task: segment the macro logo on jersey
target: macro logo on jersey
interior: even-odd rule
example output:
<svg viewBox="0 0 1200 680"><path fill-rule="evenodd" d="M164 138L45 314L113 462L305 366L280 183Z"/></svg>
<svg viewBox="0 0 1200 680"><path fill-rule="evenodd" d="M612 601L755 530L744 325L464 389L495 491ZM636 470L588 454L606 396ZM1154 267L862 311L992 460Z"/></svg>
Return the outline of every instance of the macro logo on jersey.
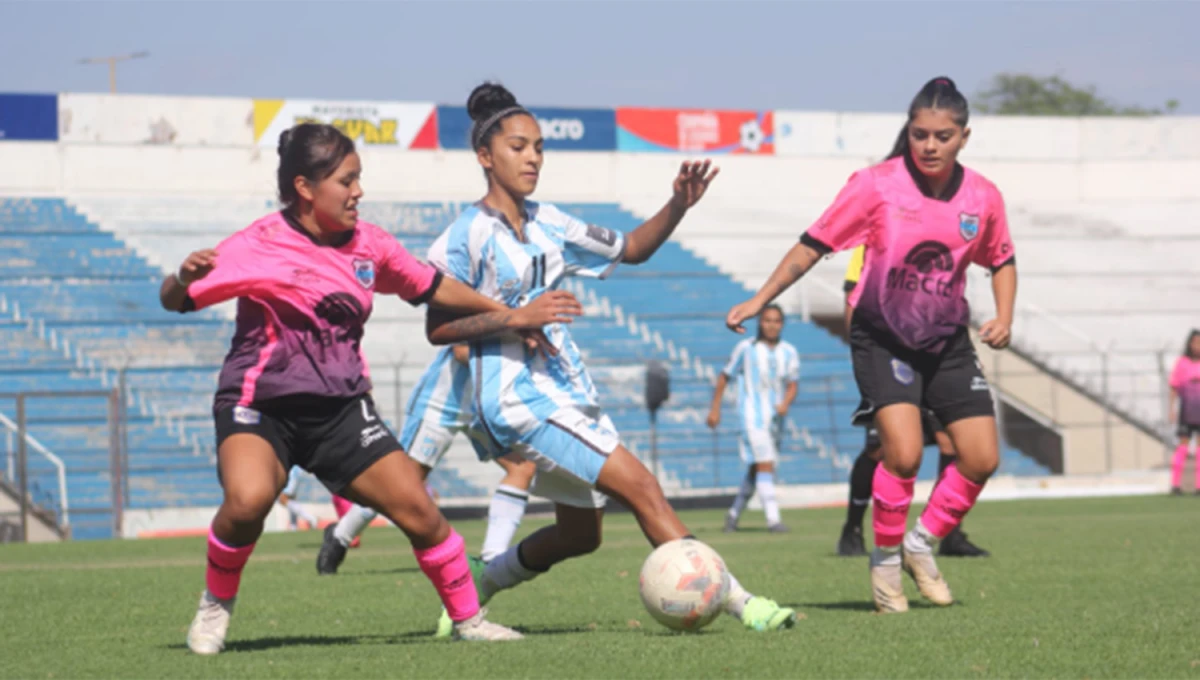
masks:
<svg viewBox="0 0 1200 680"><path fill-rule="evenodd" d="M971 241L978 235L980 219L978 215L974 215L966 213L960 213L959 218L960 230L960 234L965 241Z"/></svg>
<svg viewBox="0 0 1200 680"><path fill-rule="evenodd" d="M364 288L369 289L374 285L375 279L375 265L373 261L364 259L355 259L353 262L355 277L359 284Z"/></svg>
<svg viewBox="0 0 1200 680"><path fill-rule="evenodd" d="M316 329L315 334L323 347L330 347L335 340L341 342L361 340L363 331L362 320L365 311L359 301L352 294L339 292L328 295L313 309L316 315L331 327L326 329Z"/></svg>
<svg viewBox="0 0 1200 680"><path fill-rule="evenodd" d="M886 288L918 292L945 297L952 297L953 287L949 275L953 271L954 265L953 254L947 246L938 241L928 240L917 244L905 255L903 267L891 267L887 273Z"/></svg>

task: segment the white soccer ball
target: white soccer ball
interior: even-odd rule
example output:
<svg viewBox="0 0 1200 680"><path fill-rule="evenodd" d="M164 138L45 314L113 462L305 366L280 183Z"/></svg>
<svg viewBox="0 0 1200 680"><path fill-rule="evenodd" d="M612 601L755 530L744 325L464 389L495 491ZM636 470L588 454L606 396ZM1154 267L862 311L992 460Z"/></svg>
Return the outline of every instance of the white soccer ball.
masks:
<svg viewBox="0 0 1200 680"><path fill-rule="evenodd" d="M640 576L640 594L647 611L660 623L671 630L696 631L708 625L719 616L730 588L730 575L722 558L709 546L695 539L679 539L661 545L650 554L643 565Z"/></svg>

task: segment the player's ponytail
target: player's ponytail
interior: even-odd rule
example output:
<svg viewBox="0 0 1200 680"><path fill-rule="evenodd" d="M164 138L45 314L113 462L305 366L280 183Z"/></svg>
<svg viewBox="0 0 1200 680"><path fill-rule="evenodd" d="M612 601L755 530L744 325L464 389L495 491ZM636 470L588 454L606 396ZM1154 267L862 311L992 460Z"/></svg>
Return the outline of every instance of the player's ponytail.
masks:
<svg viewBox="0 0 1200 680"><path fill-rule="evenodd" d="M901 129L887 158L888 160L909 155L908 127L919 110L928 108L947 110L951 112L955 124L962 128L966 127L969 117L968 101L950 78L942 76L928 81L913 99L908 110L908 119Z"/></svg>
<svg viewBox="0 0 1200 680"><path fill-rule="evenodd" d="M473 89L468 98L466 106L469 115L473 122L470 134L471 148L476 150L488 147L495 132L499 130L503 120L514 115L533 115L519 103L513 94L501 84L486 82Z"/></svg>
<svg viewBox="0 0 1200 680"><path fill-rule="evenodd" d="M302 123L282 132L277 145L279 164L277 171L277 185L280 201L286 209L294 208L300 197L295 187L295 177L302 177L311 183L318 183L334 173L348 154L355 152L354 142L332 125L312 123Z"/></svg>

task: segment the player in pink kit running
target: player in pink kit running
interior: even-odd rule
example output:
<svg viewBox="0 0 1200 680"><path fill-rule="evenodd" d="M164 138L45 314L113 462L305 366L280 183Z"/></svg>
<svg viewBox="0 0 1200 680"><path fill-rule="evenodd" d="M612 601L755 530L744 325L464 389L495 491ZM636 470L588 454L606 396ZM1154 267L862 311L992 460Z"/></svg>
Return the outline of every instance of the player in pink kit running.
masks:
<svg viewBox="0 0 1200 680"><path fill-rule="evenodd" d="M963 295L969 263L990 267L997 315L979 329L983 342L996 349L1008 346L1017 279L1014 256L1001 194L989 180L957 163L957 156L969 137L967 101L949 78L929 81L912 101L906 122L887 161L853 174L832 205L801 238L754 297L730 309L726 322L733 331L744 332L742 325L807 272L825 254L864 244L873 253L849 302L854 309L850 332L855 377L864 400L859 411L873 418L883 443L884 461L876 470L873 485L873 521L876 546L869 564L876 608L883 612L904 612L909 607L902 586L902 569L914 579L922 595L940 606L951 605L953 598L933 559L933 548L959 524L998 465L999 447L992 397L968 334L969 311ZM912 531L904 532L923 447L921 408L926 406L944 424L960 456L948 469Z"/></svg>
<svg viewBox="0 0 1200 680"><path fill-rule="evenodd" d="M1178 495L1182 493L1181 486L1182 475L1190 441L1196 437L1200 437L1200 330L1192 330L1184 347L1184 352L1177 360L1169 379L1170 394L1169 417L1177 426L1178 445L1172 459L1171 495ZM1200 450L1197 455L1195 494L1200 495Z"/></svg>
<svg viewBox="0 0 1200 680"><path fill-rule="evenodd" d="M512 311L415 259L388 232L358 219L361 165L352 141L331 125L301 124L281 134L277 179L283 210L263 217L210 250L193 252L174 275L163 281L160 296L165 309L186 313L237 298L236 332L221 372L213 406L218 446L218 476L225 494L208 537L206 586L187 637L190 650L201 655L221 652L244 567L262 531L264 521L294 464L314 474L331 492L378 510L407 534L423 572L430 578L454 621L456 637L478 640L520 639L519 633L485 620L469 571L463 538L453 530L427 494L418 469L381 420L368 393L371 385L360 344L375 294L395 294L415 305L423 303L461 315L484 312L493 327L500 318L507 329L534 329L583 311L572 297ZM472 337L469 316L450 331L441 328L439 339L462 342ZM447 337L456 328L461 337Z"/></svg>

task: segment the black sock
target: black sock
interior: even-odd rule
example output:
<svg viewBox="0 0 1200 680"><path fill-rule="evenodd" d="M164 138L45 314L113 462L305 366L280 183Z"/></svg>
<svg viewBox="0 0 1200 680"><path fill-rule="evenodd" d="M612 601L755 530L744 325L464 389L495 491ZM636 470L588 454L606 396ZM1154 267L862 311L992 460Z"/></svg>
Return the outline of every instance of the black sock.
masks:
<svg viewBox="0 0 1200 680"><path fill-rule="evenodd" d="M873 479L878 462L868 455L868 451L864 449L855 461L850 475L850 490L847 514L846 524L861 529L865 513L872 497Z"/></svg>

